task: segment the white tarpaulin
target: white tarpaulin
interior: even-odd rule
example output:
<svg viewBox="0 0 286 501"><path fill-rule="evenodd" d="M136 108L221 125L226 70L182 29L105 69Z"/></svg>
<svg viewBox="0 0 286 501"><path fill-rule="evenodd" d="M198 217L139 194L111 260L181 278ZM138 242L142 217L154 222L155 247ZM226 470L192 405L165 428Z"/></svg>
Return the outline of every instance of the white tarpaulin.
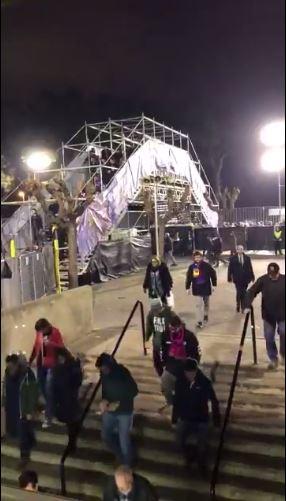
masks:
<svg viewBox="0 0 286 501"><path fill-rule="evenodd" d="M170 175L184 179L190 183L196 202L201 208L204 217L208 225L216 228L218 224L218 214L210 208L205 198L206 188L195 164L191 159L188 152L176 147L168 145L159 141L150 139L135 152L115 175L107 189L101 194L95 195L95 200L87 208L79 219L78 230L78 245L80 256L84 258L93 251L97 244L118 222L127 209L129 204L135 199L141 188L141 179L156 173Z"/></svg>

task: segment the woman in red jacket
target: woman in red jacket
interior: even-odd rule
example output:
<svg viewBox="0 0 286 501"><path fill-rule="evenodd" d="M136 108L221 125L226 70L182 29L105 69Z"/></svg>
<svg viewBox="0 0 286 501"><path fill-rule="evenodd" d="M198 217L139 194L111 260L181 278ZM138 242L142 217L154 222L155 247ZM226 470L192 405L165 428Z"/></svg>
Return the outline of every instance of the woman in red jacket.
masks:
<svg viewBox="0 0 286 501"><path fill-rule="evenodd" d="M59 347L64 347L63 339L59 330L51 325L46 319L40 319L35 323L36 337L35 342L29 362L31 365L36 358L38 380L44 397L46 402L45 417L43 428L48 428L51 424L53 416L52 382L52 372L56 362L56 349Z"/></svg>

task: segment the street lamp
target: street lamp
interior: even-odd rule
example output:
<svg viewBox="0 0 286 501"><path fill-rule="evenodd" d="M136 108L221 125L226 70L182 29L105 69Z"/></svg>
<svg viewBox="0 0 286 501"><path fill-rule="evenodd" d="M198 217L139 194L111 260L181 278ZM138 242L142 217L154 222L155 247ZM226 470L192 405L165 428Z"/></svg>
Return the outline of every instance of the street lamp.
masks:
<svg viewBox="0 0 286 501"><path fill-rule="evenodd" d="M261 165L262 169L268 172L278 174L278 188L279 210L280 221L282 216L281 189L281 171L285 169L285 120L281 120L279 121L273 122L266 125L260 130L260 140L263 145L267 147L267 148L261 157Z"/></svg>
<svg viewBox="0 0 286 501"><path fill-rule="evenodd" d="M24 203L25 199L25 192L23 191L19 191L18 194L18 196L22 198Z"/></svg>
<svg viewBox="0 0 286 501"><path fill-rule="evenodd" d="M47 152L43 151L35 151L31 153L24 160L29 169L30 169L35 173L40 172L45 170L50 166L53 161L53 159L51 155Z"/></svg>

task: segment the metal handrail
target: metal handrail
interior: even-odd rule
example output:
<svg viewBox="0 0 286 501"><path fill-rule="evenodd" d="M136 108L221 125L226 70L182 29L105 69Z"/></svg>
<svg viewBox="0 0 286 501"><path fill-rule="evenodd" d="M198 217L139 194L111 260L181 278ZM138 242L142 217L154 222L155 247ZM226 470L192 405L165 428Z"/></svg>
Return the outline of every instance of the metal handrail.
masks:
<svg viewBox="0 0 286 501"><path fill-rule="evenodd" d="M120 346L125 334L136 311L139 306L140 309L140 313L142 333L143 348L144 356L148 355L145 342L146 337L145 334L145 327L144 310L143 303L138 300L135 304L129 316L121 333L111 354L114 358ZM60 471L61 491L61 495L66 496L67 494L66 486L65 463L66 460L69 455L69 446L67 445L63 453L60 463ZM96 396L100 388L101 384L101 377L96 384L89 401L84 410L81 417L76 437L78 437L82 429L83 424L85 419Z"/></svg>
<svg viewBox="0 0 286 501"><path fill-rule="evenodd" d="M257 365L257 358L256 339L255 324L254 311L252 306L250 310L246 315L240 343L235 366L228 400L224 418L223 426L220 435L219 445L217 451L215 463L213 470L212 475L210 486L210 495L212 499L216 499L216 486L218 482L219 470L222 453L225 439L225 435L229 420L232 407L233 399L236 387L238 376L240 366L243 352L244 344L248 326L250 319L251 323L252 342L253 348L253 361L254 365Z"/></svg>

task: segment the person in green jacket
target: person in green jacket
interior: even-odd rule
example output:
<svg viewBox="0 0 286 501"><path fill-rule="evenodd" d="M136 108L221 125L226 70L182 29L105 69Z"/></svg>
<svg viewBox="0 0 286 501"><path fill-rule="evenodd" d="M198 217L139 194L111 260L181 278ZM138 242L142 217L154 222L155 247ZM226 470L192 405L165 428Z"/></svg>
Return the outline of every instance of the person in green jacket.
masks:
<svg viewBox="0 0 286 501"><path fill-rule="evenodd" d="M162 304L161 300L159 298L152 300L154 301L148 314L146 322L146 339L147 343L152 337L153 349L153 359L154 367L159 377L161 377L163 373L164 369L162 358L162 348L163 338L166 337L167 332L171 319L174 315L170 307Z"/></svg>
<svg viewBox="0 0 286 501"><path fill-rule="evenodd" d="M35 415L38 409L39 396L40 394L39 387L35 375L21 355L13 354L7 359L7 371L6 380L4 383L6 397L13 398L17 407L17 411L19 418L18 422L20 455L21 461L21 467L26 466L30 459L31 450L36 443L35 432ZM16 388L14 385L14 391L13 395L7 395L7 390L9 393L9 388L7 378L8 373L10 378L11 377L18 380L18 384Z"/></svg>
<svg viewBox="0 0 286 501"><path fill-rule="evenodd" d="M131 439L131 432L133 424L134 398L138 395L138 387L128 369L122 365L117 363L115 359L107 353L103 353L97 358L96 367L100 371L102 386L102 400L100 403L100 411L102 415L102 439L117 458L120 463L131 466L134 460L134 454Z"/></svg>

